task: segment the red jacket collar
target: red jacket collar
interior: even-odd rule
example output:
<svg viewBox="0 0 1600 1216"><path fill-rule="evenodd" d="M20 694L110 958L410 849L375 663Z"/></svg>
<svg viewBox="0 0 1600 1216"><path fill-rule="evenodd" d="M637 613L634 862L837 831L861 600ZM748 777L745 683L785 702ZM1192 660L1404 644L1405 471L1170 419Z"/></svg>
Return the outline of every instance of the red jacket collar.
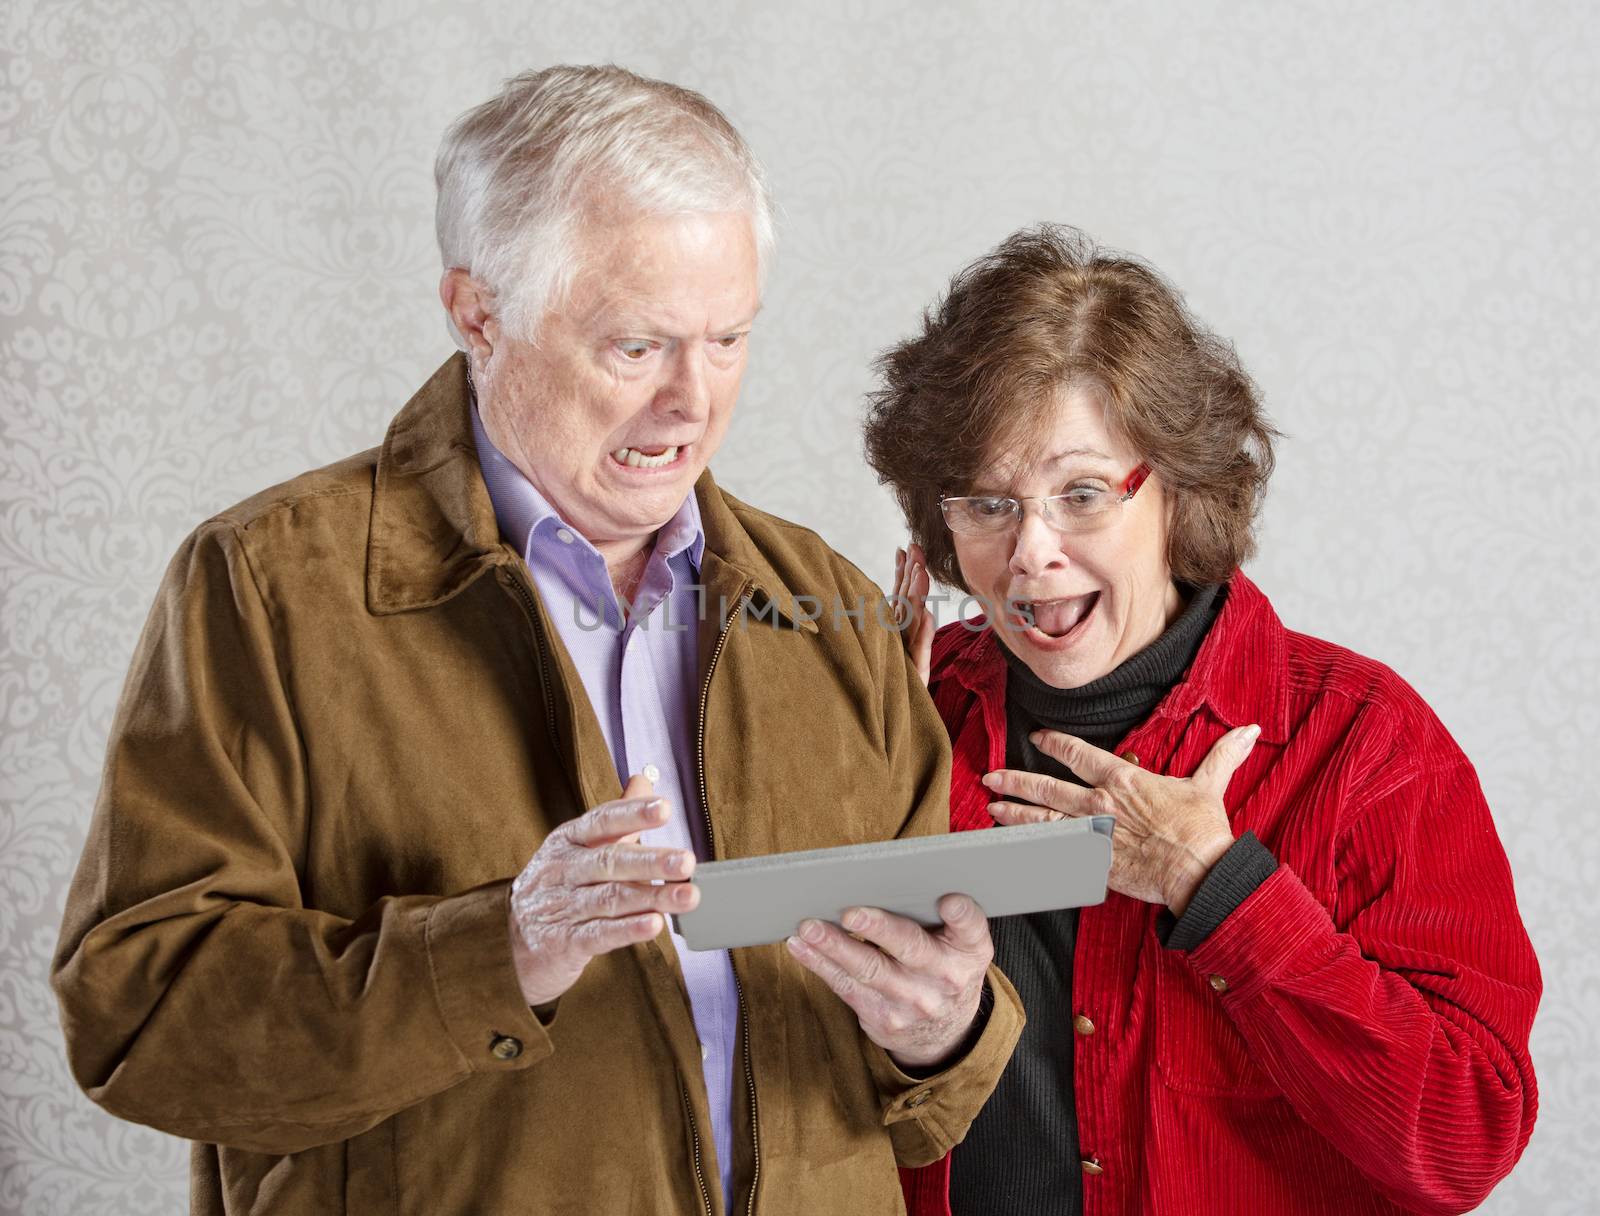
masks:
<svg viewBox="0 0 1600 1216"><path fill-rule="evenodd" d="M1158 705L1152 717L1183 719L1205 704L1230 728L1254 722L1261 726L1264 740L1285 743L1289 735L1286 668L1286 630L1264 594L1237 569L1228 581L1228 593L1222 609L1185 676ZM993 631L979 617L969 622L953 622L936 632L931 663L931 686L951 679L987 704L1003 700L1007 665Z"/></svg>

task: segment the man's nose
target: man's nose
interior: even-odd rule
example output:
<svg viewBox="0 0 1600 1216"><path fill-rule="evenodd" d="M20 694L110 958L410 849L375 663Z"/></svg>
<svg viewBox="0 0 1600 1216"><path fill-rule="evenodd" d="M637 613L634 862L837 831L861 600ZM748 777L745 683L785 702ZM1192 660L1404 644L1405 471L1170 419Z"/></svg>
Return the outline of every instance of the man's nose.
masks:
<svg viewBox="0 0 1600 1216"><path fill-rule="evenodd" d="M1010 567L1017 574L1036 575L1052 569L1064 568L1070 561L1062 549L1062 534L1046 522L1037 503L1024 502L1022 517L1015 532Z"/></svg>
<svg viewBox="0 0 1600 1216"><path fill-rule="evenodd" d="M710 391L706 355L698 343L685 342L680 344L670 363L670 375L657 394L655 405L660 410L672 412L688 420L703 421L709 413Z"/></svg>

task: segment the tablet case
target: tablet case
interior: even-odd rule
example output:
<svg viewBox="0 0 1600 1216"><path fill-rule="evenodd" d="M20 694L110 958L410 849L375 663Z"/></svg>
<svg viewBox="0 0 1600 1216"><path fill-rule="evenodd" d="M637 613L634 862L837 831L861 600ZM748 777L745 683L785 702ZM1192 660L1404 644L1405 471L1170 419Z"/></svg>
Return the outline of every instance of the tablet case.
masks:
<svg viewBox="0 0 1600 1216"><path fill-rule="evenodd" d="M1112 850L1113 816L1080 818L705 863L696 866L692 881L702 889L699 907L674 917L677 929L692 950L710 950L779 942L795 932L800 920L811 917L838 923L846 908L878 907L936 929L941 923L936 907L943 894L958 892L971 896L992 917L1103 903Z"/></svg>

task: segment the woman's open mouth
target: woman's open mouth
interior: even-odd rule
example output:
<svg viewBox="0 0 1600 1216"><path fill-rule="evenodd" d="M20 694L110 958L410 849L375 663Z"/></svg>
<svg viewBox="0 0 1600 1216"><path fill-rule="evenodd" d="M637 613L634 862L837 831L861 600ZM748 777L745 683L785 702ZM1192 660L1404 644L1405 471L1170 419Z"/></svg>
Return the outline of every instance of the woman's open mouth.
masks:
<svg viewBox="0 0 1600 1216"><path fill-rule="evenodd" d="M1096 591L1080 596L1045 600L1013 601L1013 612L1009 614L1014 626L1025 634L1030 643L1045 649L1061 649L1071 646L1086 632L1100 598L1100 592Z"/></svg>

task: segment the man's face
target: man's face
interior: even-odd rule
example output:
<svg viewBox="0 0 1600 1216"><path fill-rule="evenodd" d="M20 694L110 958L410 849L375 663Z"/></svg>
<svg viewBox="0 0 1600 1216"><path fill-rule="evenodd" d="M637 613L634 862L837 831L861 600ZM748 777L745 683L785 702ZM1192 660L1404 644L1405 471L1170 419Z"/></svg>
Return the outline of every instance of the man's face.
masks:
<svg viewBox="0 0 1600 1216"><path fill-rule="evenodd" d="M506 335L492 319L483 328L492 348L477 377L484 426L492 442L514 462L565 520L607 555L634 551L677 511L724 437L746 363L748 331L760 306L756 246L750 217L744 212L654 214L632 212L591 216L578 233L579 269L566 302L545 314L531 343Z"/></svg>

